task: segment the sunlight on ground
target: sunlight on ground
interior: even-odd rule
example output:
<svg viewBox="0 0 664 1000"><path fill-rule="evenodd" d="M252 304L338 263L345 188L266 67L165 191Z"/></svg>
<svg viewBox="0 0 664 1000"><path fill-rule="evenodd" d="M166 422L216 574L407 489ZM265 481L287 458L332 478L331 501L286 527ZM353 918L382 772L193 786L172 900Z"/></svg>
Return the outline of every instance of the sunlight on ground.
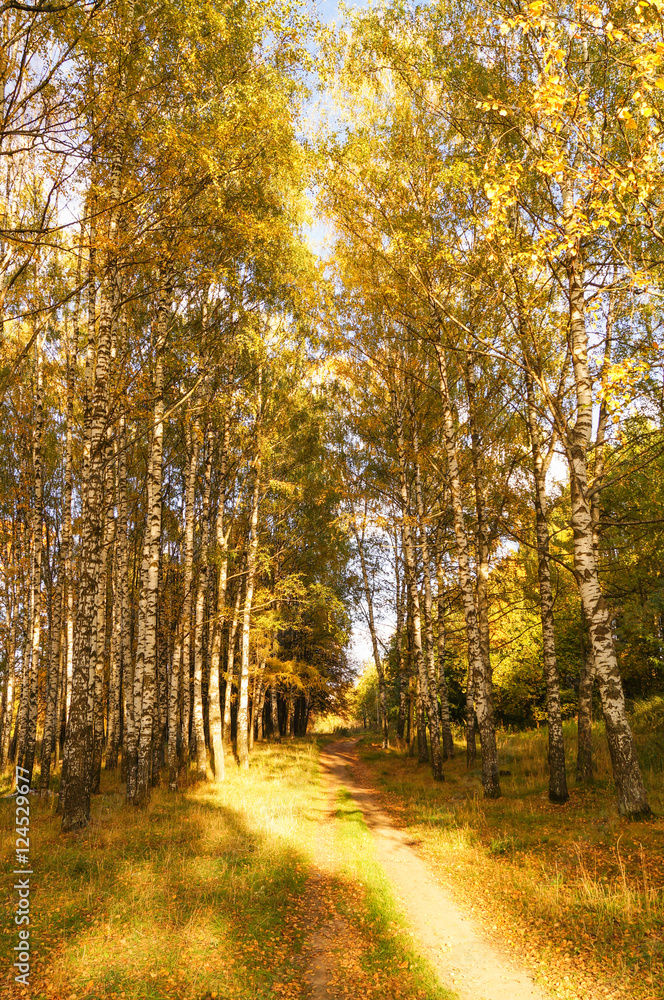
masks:
<svg viewBox="0 0 664 1000"><path fill-rule="evenodd" d="M308 996L307 943L315 927L339 916L345 921L344 947L333 955L331 997L348 997L360 991L363 999L440 1000L447 994L438 987L404 933L395 938L395 905L387 886L380 883L379 866L367 858L370 835L341 811L339 822L330 826L329 806L321 789L316 741L288 741L279 746L257 745L247 773L229 765L227 782L218 789L201 783L175 795L159 787L145 812L126 808L117 773L103 773L102 794L93 798L93 819L85 833L62 836L53 801L36 800L33 808L34 886L31 900L33 956L30 997L60 1000L116 998L148 1000L171 997L181 1000L251 1000ZM2 951L4 974L0 995L11 998L28 995L12 983L9 957L15 942L11 899L6 905ZM334 842L337 825L342 864L323 875L316 867L313 851L322 828ZM8 832L12 802L1 804ZM3 846L8 857L11 835L5 831Z"/></svg>
<svg viewBox="0 0 664 1000"><path fill-rule="evenodd" d="M434 784L428 768L393 750L385 754L375 740L361 752L373 779L385 794L385 802L399 825L407 825L421 842L422 851L443 882L453 890L462 906L471 906L486 925L557 996L583 1000L610 995L632 999L660 997L658 984L664 981L664 820L657 818L651 823L629 823L618 816L602 725L595 726L593 737L597 776L591 789L575 786L574 773L576 727L566 726L571 799L564 807L549 804L545 730L501 736L500 765L503 796L495 802L481 799L480 768L466 772L464 746L459 740L456 760L445 765L446 782ZM662 758L654 743L662 726L652 728L652 710L662 716L662 698L657 705L642 705L634 726L652 806L658 817L664 812Z"/></svg>

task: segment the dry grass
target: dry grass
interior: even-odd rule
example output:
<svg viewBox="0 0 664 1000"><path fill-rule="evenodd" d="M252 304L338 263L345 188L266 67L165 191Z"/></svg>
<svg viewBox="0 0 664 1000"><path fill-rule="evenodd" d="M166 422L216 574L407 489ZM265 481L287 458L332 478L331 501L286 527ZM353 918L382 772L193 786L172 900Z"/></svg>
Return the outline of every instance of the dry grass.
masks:
<svg viewBox="0 0 664 1000"><path fill-rule="evenodd" d="M62 836L51 803L31 802L33 859L32 934L36 960L31 979L30 996L157 998L171 996L192 998L211 995L238 1000L273 995L274 985L290 977L292 956L301 947L303 932L290 918L307 877L309 858L307 846L318 818L310 806L310 787L317 779L317 749L308 743L287 750L263 747L247 775L230 768L227 783L218 791L200 784L177 796L155 788L149 808L138 812L125 807L116 774L103 774L102 794L94 798L92 823L84 833ZM7 894L2 951L7 959L17 937L10 921L16 901ZM12 801L2 803L3 832L12 820ZM5 996L18 995L9 975L5 977ZM12 834L4 832L5 858L10 854Z"/></svg>
<svg viewBox="0 0 664 1000"><path fill-rule="evenodd" d="M393 751L386 756L375 744L362 751L376 784L384 793L384 802L401 824L413 828L425 854L442 878L456 893L460 903L477 911L491 931L534 971L556 996L586 1000L597 997L664 998L664 820L631 824L618 816L602 726L593 732L597 777L591 789L576 786L570 777L571 801L562 807L550 804L547 796L546 731L501 736L500 767L512 773L502 777L503 799L488 802L481 798L480 770L466 772L464 746L459 742L457 759L446 765L446 780L441 786L432 782L428 769ZM664 703L661 698L642 706L634 721L652 806L659 817L664 811L663 761L657 741L661 739ZM569 776L574 775L575 727L566 728Z"/></svg>

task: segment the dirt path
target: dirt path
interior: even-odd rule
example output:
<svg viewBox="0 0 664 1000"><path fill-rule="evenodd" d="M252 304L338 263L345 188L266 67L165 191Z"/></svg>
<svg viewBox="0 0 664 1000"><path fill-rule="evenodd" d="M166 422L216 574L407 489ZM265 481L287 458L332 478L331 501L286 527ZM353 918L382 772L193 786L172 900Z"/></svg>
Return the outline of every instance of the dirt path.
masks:
<svg viewBox="0 0 664 1000"><path fill-rule="evenodd" d="M344 947L349 931L345 922L329 904L331 893L330 886L336 876L338 865L333 838L334 798L329 784L326 780L318 806L319 816L313 848L312 871L306 887L304 899L304 911L308 924L312 928L302 953L305 981L309 987L311 1000L327 1000L338 973L338 953Z"/></svg>
<svg viewBox="0 0 664 1000"><path fill-rule="evenodd" d="M350 791L373 835L378 859L383 866L412 925L414 936L425 956L438 973L443 985L454 989L463 1000L549 1000L549 995L543 992L524 971L518 969L483 936L479 927L463 913L453 899L437 882L415 850L407 833L394 827L390 819L380 808L374 793L357 782L353 774L353 764L358 761L354 741L338 741L321 750L321 764L329 790L342 785Z"/></svg>

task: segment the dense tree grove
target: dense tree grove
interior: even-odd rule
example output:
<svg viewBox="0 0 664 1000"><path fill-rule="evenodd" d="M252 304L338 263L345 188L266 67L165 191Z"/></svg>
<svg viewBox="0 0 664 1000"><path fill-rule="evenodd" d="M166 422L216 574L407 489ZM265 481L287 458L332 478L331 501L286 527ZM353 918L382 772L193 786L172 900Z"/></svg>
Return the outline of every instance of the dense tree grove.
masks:
<svg viewBox="0 0 664 1000"><path fill-rule="evenodd" d="M328 399L316 380L315 263L298 234L303 212L304 154L294 132L302 93L293 70L302 64L297 15L280 6L195 4L68 4L50 13L11 9L4 12L5 140L3 335L3 760L15 760L46 789L62 756L59 806L65 831L85 825L102 766L114 769L120 758L128 803L142 804L167 765L171 789L186 781L190 762L200 776L224 777L224 742L235 739L240 763L246 767L253 734L304 733L310 712L332 703L347 682L345 650L349 625L344 568L345 537L335 525L336 493L326 480Z"/></svg>
<svg viewBox="0 0 664 1000"><path fill-rule="evenodd" d="M548 725L551 801L569 798L562 722L578 718L578 781L593 779L589 734L594 711L603 715L621 814L650 814L624 699L659 690L664 682L663 498L664 466L664 368L661 346L662 148L664 29L659 0L633 5L446 1L421 7L394 1L351 15L343 31L316 25L287 0L96 2L5 4L2 9L2 248L0 622L2 693L0 763L18 762L45 793L56 780L63 831L85 827L102 770L120 768L128 805L141 806L160 780L174 790L193 779L221 781L231 744L240 767L248 767L253 741L303 735L312 716L344 709L351 680L347 651L353 618L363 620L370 636L375 683L367 676L355 694L360 713L377 712L384 746L397 737L442 781L456 723L465 729L467 762L474 766L478 732L484 794L499 797L498 725ZM332 235L333 251L323 266L304 236L310 191ZM328 122L306 123L313 105L304 85L313 67L335 106Z"/></svg>

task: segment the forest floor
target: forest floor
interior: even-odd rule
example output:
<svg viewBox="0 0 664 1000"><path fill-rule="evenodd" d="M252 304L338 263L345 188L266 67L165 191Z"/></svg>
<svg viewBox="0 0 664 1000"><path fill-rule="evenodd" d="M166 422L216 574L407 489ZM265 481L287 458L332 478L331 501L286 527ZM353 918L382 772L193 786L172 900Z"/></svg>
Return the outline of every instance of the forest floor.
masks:
<svg viewBox="0 0 664 1000"><path fill-rule="evenodd" d="M332 997L371 1000L453 1000L415 947L386 876L373 855L370 833L344 794L323 782L316 740L256 746L248 773L229 765L226 782L219 789L200 783L176 795L157 787L146 810L127 809L117 773L102 773L102 792L93 799L91 823L83 833L62 835L52 799L31 799L31 973L29 990L13 983L12 961L18 937L13 918L17 902L12 888L13 799L1 800L2 844L7 873L0 946L0 996L10 998L161 1000L249 1000Z"/></svg>
<svg viewBox="0 0 664 1000"><path fill-rule="evenodd" d="M600 728L595 733L598 777L591 791L572 786L568 805L552 807L546 797L546 747L544 732L502 736L503 798L493 803L482 800L478 771L467 772L461 746L455 760L446 764L446 782L434 785L428 769L398 750L383 751L372 736L340 746L325 738L256 746L249 773L229 766L227 781L219 789L200 783L174 795L157 787L147 810L128 810L117 773L103 773L102 793L94 797L92 821L84 833L61 835L53 800L31 799L31 978L29 991L14 985L10 957L17 942L11 877L14 802L1 800L2 845L8 871L0 943L0 997L69 1000L120 998L127 1000L260 1000L279 999L448 1000L467 994L468 983L454 938L453 911L466 929L479 926L499 976L526 968L548 996L570 1000L661 1000L664 989L664 821L630 824L618 818ZM652 806L659 816L664 812L661 747L656 746L660 706L644 707L636 728ZM431 898L449 901L443 949L429 935Z"/></svg>
<svg viewBox="0 0 664 1000"><path fill-rule="evenodd" d="M603 1000L608 997L630 1000L661 1000L664 996L664 698L639 704L631 717L655 820L632 824L619 817L602 725L593 728L596 777L591 789L574 784L575 725L566 726L570 799L562 808L547 801L546 731L500 735L500 767L511 774L502 776L502 798L493 802L481 799L480 767L467 772L464 746L458 743L456 759L445 764L445 782L434 783L429 768L404 752L381 749L377 734L363 739L358 746L359 759L354 771L357 781L377 788L378 800L397 828L406 831L441 885L513 958L555 996L571 1000Z"/></svg>

